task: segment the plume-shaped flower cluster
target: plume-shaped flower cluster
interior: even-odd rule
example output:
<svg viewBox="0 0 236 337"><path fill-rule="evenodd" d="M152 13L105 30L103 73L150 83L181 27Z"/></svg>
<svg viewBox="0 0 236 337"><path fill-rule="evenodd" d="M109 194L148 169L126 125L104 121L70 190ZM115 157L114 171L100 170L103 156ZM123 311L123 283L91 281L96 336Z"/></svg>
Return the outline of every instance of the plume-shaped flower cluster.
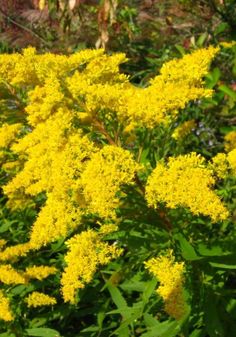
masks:
<svg viewBox="0 0 236 337"><path fill-rule="evenodd" d="M215 180L211 170L206 166L205 159L195 153L191 153L186 155L181 155L177 157L170 157L166 165L159 163L150 176L146 188L146 198L150 206L158 207L158 203L165 203L168 208L186 207L190 209L192 213L197 215L202 214L208 216L210 216L213 221L223 220L227 218L229 214L227 210L217 195L212 188L215 183Z"/></svg>
<svg viewBox="0 0 236 337"><path fill-rule="evenodd" d="M122 251L114 245L110 245L107 243L102 241L102 236L98 233L92 230L88 230L76 235L66 242L69 249L69 251L65 257L65 260L67 264L61 279L62 291L65 302L75 303L76 290L80 288L84 288L85 285L91 281L99 265L107 264L112 259L119 256Z"/></svg>
<svg viewBox="0 0 236 337"><path fill-rule="evenodd" d="M149 260L145 263L146 268L157 278L160 283L159 288L155 291L162 297L164 301L164 306L165 310L168 314L176 319L181 319L186 311L186 306L184 298L183 291L184 275L185 267L183 262L176 262L172 251L167 255L160 256Z"/></svg>

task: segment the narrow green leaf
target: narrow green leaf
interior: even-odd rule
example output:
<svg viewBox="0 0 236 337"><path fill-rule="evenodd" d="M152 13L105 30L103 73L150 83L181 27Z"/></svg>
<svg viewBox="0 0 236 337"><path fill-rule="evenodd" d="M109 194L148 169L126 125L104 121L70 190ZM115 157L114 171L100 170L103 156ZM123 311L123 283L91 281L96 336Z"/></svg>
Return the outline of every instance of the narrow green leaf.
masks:
<svg viewBox="0 0 236 337"><path fill-rule="evenodd" d="M153 293L155 289L157 284L157 280L156 279L152 279L152 280L146 283L147 284L142 296L144 302L147 303L149 299Z"/></svg>
<svg viewBox="0 0 236 337"><path fill-rule="evenodd" d="M206 291L204 302L205 302L204 310L205 316L204 315L206 328L209 335L209 337L224 337L225 335L224 331L217 308L218 308L218 303L216 295L212 292L212 290L208 288Z"/></svg>
<svg viewBox="0 0 236 337"><path fill-rule="evenodd" d="M118 309L126 307L128 307L126 300L124 298L118 288L114 286L110 283L109 284L108 282L107 287L111 295L113 301L117 307Z"/></svg>
<svg viewBox="0 0 236 337"><path fill-rule="evenodd" d="M184 49L185 48L178 44L175 44L175 47L182 57L183 56L186 54L186 50Z"/></svg>
<svg viewBox="0 0 236 337"><path fill-rule="evenodd" d="M142 316L144 317L144 322L147 328L148 327L152 327L159 326L160 322L151 315L151 314L146 313Z"/></svg>
<svg viewBox="0 0 236 337"><path fill-rule="evenodd" d="M208 34L209 33L205 32L201 34L198 39L196 43L198 47L202 47L204 43L208 36Z"/></svg>
<svg viewBox="0 0 236 337"><path fill-rule="evenodd" d="M176 237L180 244L181 249L183 258L187 260L197 260L202 259L196 253L194 248L193 247L181 233L179 233L174 236Z"/></svg>
<svg viewBox="0 0 236 337"><path fill-rule="evenodd" d="M204 331L202 330L197 330L199 329L195 330L194 330L189 337L203 337L203 335Z"/></svg>
<svg viewBox="0 0 236 337"><path fill-rule="evenodd" d="M57 331L53 329L47 328L35 328L31 329L26 329L26 332L28 336L43 337L60 337L60 333Z"/></svg>
<svg viewBox="0 0 236 337"><path fill-rule="evenodd" d="M163 322L158 324L160 325L157 325L151 328L150 331L147 332L141 335L141 337L175 337L179 333L181 328L180 327L177 321L167 321Z"/></svg>
<svg viewBox="0 0 236 337"><path fill-rule="evenodd" d="M232 264L217 263L213 262L209 262L210 265L215 268L224 269L236 269L236 265L234 264L230 265Z"/></svg>
<svg viewBox="0 0 236 337"><path fill-rule="evenodd" d="M232 89L225 85L221 85L220 87L219 85L219 90L221 91L230 97L235 101L236 99L236 92L232 90Z"/></svg>

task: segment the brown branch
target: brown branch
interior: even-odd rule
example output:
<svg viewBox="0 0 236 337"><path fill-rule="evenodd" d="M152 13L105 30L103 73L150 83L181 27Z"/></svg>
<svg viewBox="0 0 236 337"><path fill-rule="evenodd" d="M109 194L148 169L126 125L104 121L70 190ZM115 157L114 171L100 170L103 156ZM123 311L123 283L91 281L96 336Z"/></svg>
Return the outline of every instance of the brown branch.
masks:
<svg viewBox="0 0 236 337"><path fill-rule="evenodd" d="M116 142L113 140L104 127L103 123L97 120L95 120L93 125L94 125L96 129L97 129L105 136L111 146L112 145L117 146Z"/></svg>

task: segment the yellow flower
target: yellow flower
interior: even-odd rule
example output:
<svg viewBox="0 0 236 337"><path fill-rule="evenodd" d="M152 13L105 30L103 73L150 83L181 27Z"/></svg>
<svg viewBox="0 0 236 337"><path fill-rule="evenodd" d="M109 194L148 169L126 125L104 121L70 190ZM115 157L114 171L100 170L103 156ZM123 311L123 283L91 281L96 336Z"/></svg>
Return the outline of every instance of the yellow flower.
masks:
<svg viewBox="0 0 236 337"><path fill-rule="evenodd" d="M76 71L73 76L67 79L68 88L72 95L84 112L93 117L99 116L99 111L106 111L106 117L112 116L113 120L117 118L121 122L129 129L131 125L141 125L150 128L152 128L162 123L166 124L177 115L179 109L183 109L189 101L211 96L212 90L204 89L202 78L206 75L211 60L219 50L218 48L210 47L207 49L201 49L189 55L185 55L182 59L171 61L162 66L161 73L153 79L149 87L142 89L134 86L129 83L126 76L119 74L118 64L125 61L124 55L119 54L108 57L103 55L99 58L93 59L87 66L83 72Z"/></svg>
<svg viewBox="0 0 236 337"><path fill-rule="evenodd" d="M7 264L8 265L0 265L0 282L1 282L8 285L13 284L22 284L26 283L26 280L23 274L16 271L11 265Z"/></svg>
<svg viewBox="0 0 236 337"><path fill-rule="evenodd" d="M88 205L88 210L93 213L97 213L101 217L115 217L115 213L114 211L118 204L119 200L117 194L123 184L131 184L135 173L138 168L138 166L132 157L131 152L115 146L108 145L103 147L100 151L94 154L91 158L81 176L81 184L83 191L84 198Z"/></svg>
<svg viewBox="0 0 236 337"><path fill-rule="evenodd" d="M77 182L86 164L86 159L97 150L93 143L85 136L83 136L81 130L73 128L71 124L72 116L71 111L59 108L58 111L51 116L44 122L38 124L33 131L20 140L13 146L13 150L20 155L24 152L28 158L23 168L4 188L5 193L9 196L9 200L14 205L22 193L22 197L25 203L25 195L36 195L42 192L46 192L47 197L47 201L40 211L31 231L30 240L31 247L37 249L57 239L62 236L66 236L70 229L75 229L80 223L81 210L80 209L80 200L76 198L78 189Z"/></svg>
<svg viewBox="0 0 236 337"><path fill-rule="evenodd" d="M212 163L208 166L213 169L215 173L218 177L223 179L226 178L226 177L229 172L229 164L227 159L227 155L223 153L218 153L217 155L212 158Z"/></svg>
<svg viewBox="0 0 236 337"><path fill-rule="evenodd" d="M33 278L40 280L42 280L46 278L50 275L54 274L58 271L57 270L55 267L43 266L33 266L31 267L27 267L24 274L25 277L28 278L32 279Z"/></svg>
<svg viewBox="0 0 236 337"><path fill-rule="evenodd" d="M210 216L213 222L220 220L224 220L229 216L229 212L222 203L217 195L211 187L216 183L211 170L206 167L204 158L194 152L186 155L181 155L177 157L170 157L166 166L159 163L148 179L146 190L146 196L149 206L157 207L159 203L164 202L168 208L186 207L189 208L192 213L196 215L202 214L206 216Z"/></svg>
<svg viewBox="0 0 236 337"><path fill-rule="evenodd" d="M64 95L61 88L60 83L58 79L54 77L48 77L42 87L36 86L33 90L29 92L28 97L29 95L29 103L26 108L26 112L29 114L27 118L29 122L32 126L37 126L37 124L41 122L46 120L50 115L56 112L57 108L64 105L63 101Z"/></svg>
<svg viewBox="0 0 236 337"><path fill-rule="evenodd" d="M5 321L12 321L14 318L12 313L10 309L10 304L9 300L4 294L1 289L0 292L0 319L4 320Z"/></svg>
<svg viewBox="0 0 236 337"><path fill-rule="evenodd" d="M56 299L53 297L40 292L34 291L26 298L26 300L28 307L36 307L48 305L53 305L57 303Z"/></svg>
<svg viewBox="0 0 236 337"><path fill-rule="evenodd" d="M19 257L23 257L27 255L27 254L32 248L29 242L25 243L23 243L12 246L6 247L5 250L1 251L0 254L0 261L16 260Z"/></svg>
<svg viewBox="0 0 236 337"><path fill-rule="evenodd" d="M236 148L236 131L232 131L230 132L224 137L225 143L225 151L228 152Z"/></svg>
<svg viewBox="0 0 236 337"><path fill-rule="evenodd" d="M16 123L18 124L10 124L12 125L7 124L3 124L3 125L0 129L0 147L7 147L14 141L17 134L22 126L20 123Z"/></svg>
<svg viewBox="0 0 236 337"><path fill-rule="evenodd" d="M100 230L99 228L99 233L103 235L104 235L114 232L118 230L118 225L110 223L111 224L105 224L101 225Z"/></svg>
<svg viewBox="0 0 236 337"><path fill-rule="evenodd" d="M236 41L223 41L225 42L220 42L219 45L225 48L231 48L235 46L236 45Z"/></svg>
<svg viewBox="0 0 236 337"><path fill-rule="evenodd" d="M228 154L227 158L231 169L234 175L236 175L236 148L234 149L228 153Z"/></svg>
<svg viewBox="0 0 236 337"><path fill-rule="evenodd" d="M65 257L65 259L67 266L63 272L61 281L63 298L65 302L75 303L75 297L77 289L82 288L88 283L92 281L93 276L97 269L98 265L108 264L110 260L120 255L122 251L115 246L102 241L100 235L94 231L88 230L76 235L67 241L66 243L69 249L69 251Z"/></svg>
<svg viewBox="0 0 236 337"><path fill-rule="evenodd" d="M159 280L160 284L156 292L163 298L165 311L171 316L178 320L182 318L186 311L186 305L184 299L183 290L184 276L183 276L185 268L183 262L175 262L175 259L171 250L168 255L150 259L149 261L145 262L146 268Z"/></svg>

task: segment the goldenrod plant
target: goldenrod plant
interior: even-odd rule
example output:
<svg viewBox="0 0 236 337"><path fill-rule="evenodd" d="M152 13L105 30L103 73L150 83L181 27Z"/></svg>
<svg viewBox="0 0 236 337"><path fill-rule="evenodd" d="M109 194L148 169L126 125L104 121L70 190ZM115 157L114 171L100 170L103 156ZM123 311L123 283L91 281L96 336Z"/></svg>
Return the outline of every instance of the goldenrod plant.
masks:
<svg viewBox="0 0 236 337"><path fill-rule="evenodd" d="M233 336L235 323L230 324L236 305L231 284L235 281L235 226L233 226L235 198L236 151L235 130L228 133L218 153L205 154L190 146L192 137L197 137L197 131L201 126L199 116L192 114L192 109L213 96L214 90L204 82L212 60L220 51L220 47L209 46L165 63L158 74L144 87L132 85L129 76L120 72L119 65L127 61L123 53L108 55L102 49L81 51L69 56L48 53L39 55L31 46L20 53L0 55L0 123L1 201L0 222L0 328L1 336L63 336L67 337L86 336L140 336L144 337L199 336Z"/></svg>

